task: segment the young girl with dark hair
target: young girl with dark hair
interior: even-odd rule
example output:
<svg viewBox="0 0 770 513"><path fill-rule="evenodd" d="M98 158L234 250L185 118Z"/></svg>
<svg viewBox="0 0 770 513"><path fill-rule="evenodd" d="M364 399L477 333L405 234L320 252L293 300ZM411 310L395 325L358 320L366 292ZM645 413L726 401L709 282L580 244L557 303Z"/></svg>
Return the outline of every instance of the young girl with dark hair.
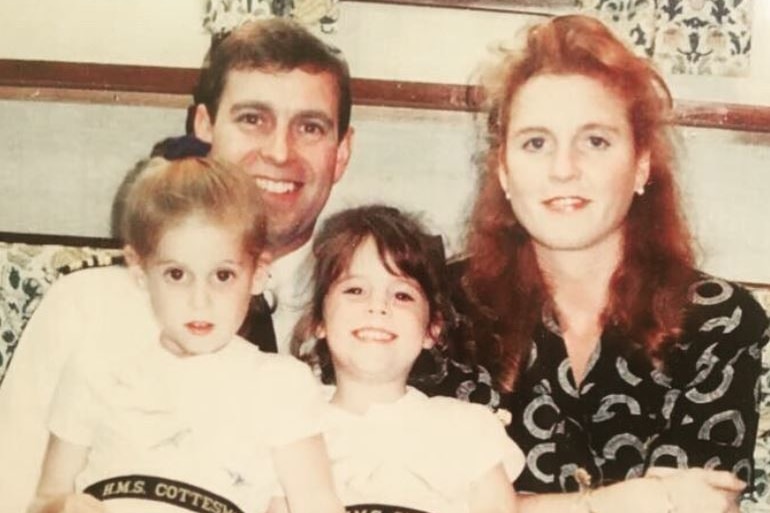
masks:
<svg viewBox="0 0 770 513"><path fill-rule="evenodd" d="M523 466L522 454L506 435L501 422L485 407L446 397L429 398L407 383L421 380L420 371L414 365L419 356L443 343L444 324L452 314L447 295L443 256L417 221L393 208L373 205L344 211L328 218L313 241L315 261L311 304L297 331L295 350L311 363L331 382L324 428L339 496L349 511L456 513L477 512L512 512L516 508L511 483ZM298 343L309 340L311 348Z"/></svg>

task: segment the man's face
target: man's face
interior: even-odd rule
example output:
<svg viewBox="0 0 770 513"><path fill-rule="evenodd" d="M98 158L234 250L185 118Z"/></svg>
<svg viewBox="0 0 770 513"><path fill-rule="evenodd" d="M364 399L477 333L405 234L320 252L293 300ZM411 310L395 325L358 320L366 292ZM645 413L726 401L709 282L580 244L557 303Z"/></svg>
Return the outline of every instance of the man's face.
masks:
<svg viewBox="0 0 770 513"><path fill-rule="evenodd" d="M352 135L350 129L340 141L338 134L338 95L335 78L327 72L309 73L300 69L271 72L253 69L229 71L216 116L213 120L204 105L197 106L195 121L195 136L212 144L211 156L239 166L253 178L262 192L268 216L268 243L274 257L285 254L304 244L311 236L316 221L328 198L332 187L342 176L348 163Z"/></svg>

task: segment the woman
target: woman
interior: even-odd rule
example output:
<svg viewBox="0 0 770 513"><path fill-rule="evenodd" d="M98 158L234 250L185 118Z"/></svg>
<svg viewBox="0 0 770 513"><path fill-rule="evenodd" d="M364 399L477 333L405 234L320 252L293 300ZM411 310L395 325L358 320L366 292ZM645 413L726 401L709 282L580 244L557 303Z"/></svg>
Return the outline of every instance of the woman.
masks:
<svg viewBox="0 0 770 513"><path fill-rule="evenodd" d="M751 475L757 415L753 390L760 370L759 350L767 340L767 317L744 289L696 271L690 236L681 213L673 177L673 147L667 131L672 100L664 81L646 61L635 56L598 21L584 16L562 16L530 29L523 50L505 52L487 82L489 149L467 241L470 259L462 282L481 313L476 326L481 357L501 389L508 393L503 405L513 413L508 432L527 455L527 465L515 489L539 493L523 503L525 508L553 511L561 508L602 513L620 505L641 511L737 511L736 498ZM582 489L582 494L542 495Z"/></svg>

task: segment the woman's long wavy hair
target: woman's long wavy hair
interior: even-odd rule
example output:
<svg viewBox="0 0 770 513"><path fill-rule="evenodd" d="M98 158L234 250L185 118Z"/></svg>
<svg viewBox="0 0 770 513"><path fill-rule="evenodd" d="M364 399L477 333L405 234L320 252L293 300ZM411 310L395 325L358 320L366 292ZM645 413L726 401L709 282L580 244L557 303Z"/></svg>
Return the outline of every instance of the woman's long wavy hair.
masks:
<svg viewBox="0 0 770 513"><path fill-rule="evenodd" d="M550 301L550 292L539 267L529 235L517 221L499 183L498 170L504 159L511 104L522 86L533 77L546 74L587 76L597 80L625 101L637 154L648 151L650 155L650 174L644 195L634 197L624 224L624 244L622 260L611 278L609 300L602 316L603 323L613 323L629 341L629 347L640 347L656 365L664 359L666 350L678 334L682 325L688 286L693 279L694 258L689 231L682 214L674 177L674 150L669 127L671 120L671 95L662 78L647 61L636 56L598 20L580 14L553 18L528 30L524 48L517 51L503 49L501 61L483 78L488 111L488 146L466 240L469 264L462 282L471 298L477 303L482 320L477 337L480 361L489 367L498 385L505 390L514 390L520 368L529 352L533 332L541 317L544 304Z"/></svg>

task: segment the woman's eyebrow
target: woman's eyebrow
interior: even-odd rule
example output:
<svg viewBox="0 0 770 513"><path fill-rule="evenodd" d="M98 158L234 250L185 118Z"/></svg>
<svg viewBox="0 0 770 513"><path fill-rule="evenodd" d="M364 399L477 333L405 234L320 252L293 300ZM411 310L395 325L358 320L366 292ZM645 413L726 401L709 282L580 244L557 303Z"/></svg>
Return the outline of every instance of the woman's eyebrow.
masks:
<svg viewBox="0 0 770 513"><path fill-rule="evenodd" d="M518 127L513 130L509 130L509 136L517 136L526 135L531 133L535 133L539 134L544 133L549 133L550 131L546 128L542 126L531 126L523 125L525 126Z"/></svg>
<svg viewBox="0 0 770 513"><path fill-rule="evenodd" d="M621 132L621 128L616 125L616 124L600 122L591 122L585 124L581 126L581 130L600 130L612 132L617 134Z"/></svg>

